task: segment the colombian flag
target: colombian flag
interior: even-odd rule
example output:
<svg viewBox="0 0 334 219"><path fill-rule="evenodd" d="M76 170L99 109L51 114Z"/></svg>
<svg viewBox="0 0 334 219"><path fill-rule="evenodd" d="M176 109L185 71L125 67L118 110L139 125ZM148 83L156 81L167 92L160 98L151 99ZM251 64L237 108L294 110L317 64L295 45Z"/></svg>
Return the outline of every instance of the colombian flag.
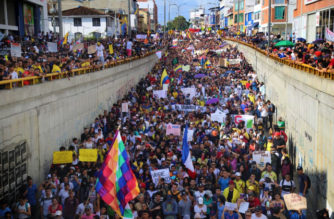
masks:
<svg viewBox="0 0 334 219"><path fill-rule="evenodd" d="M177 66L175 69L174 67L174 72L182 72L182 65Z"/></svg>
<svg viewBox="0 0 334 219"><path fill-rule="evenodd" d="M212 66L210 60L207 60L205 63L205 68L211 68Z"/></svg>
<svg viewBox="0 0 334 219"><path fill-rule="evenodd" d="M165 68L164 70L161 77L161 83L160 81L161 86L164 84L169 84L170 83L170 79L168 75L167 76L167 72Z"/></svg>

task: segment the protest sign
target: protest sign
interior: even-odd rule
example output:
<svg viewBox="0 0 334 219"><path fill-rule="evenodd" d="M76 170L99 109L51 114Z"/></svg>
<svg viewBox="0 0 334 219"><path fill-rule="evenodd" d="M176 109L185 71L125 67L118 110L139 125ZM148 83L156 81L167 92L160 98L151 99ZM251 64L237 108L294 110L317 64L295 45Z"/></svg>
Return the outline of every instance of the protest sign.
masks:
<svg viewBox="0 0 334 219"><path fill-rule="evenodd" d="M240 64L240 61L242 60L238 59L229 59L228 61L230 65L235 65Z"/></svg>
<svg viewBox="0 0 334 219"><path fill-rule="evenodd" d="M140 40L144 40L148 37L147 36L146 34L137 34L136 37L136 39Z"/></svg>
<svg viewBox="0 0 334 219"><path fill-rule="evenodd" d="M249 202L241 202L239 208L239 212L244 214L248 209L249 207Z"/></svg>
<svg viewBox="0 0 334 219"><path fill-rule="evenodd" d="M161 98L167 98L167 91L165 90L154 90L153 93L154 98L160 99Z"/></svg>
<svg viewBox="0 0 334 219"><path fill-rule="evenodd" d="M11 50L10 48L11 56L14 57L21 57L21 44L17 43L11 43Z"/></svg>
<svg viewBox="0 0 334 219"><path fill-rule="evenodd" d="M57 43L49 42L47 42L48 52L58 52L57 45Z"/></svg>
<svg viewBox="0 0 334 219"><path fill-rule="evenodd" d="M223 58L219 58L218 66L228 67L227 66L229 65L227 63L227 59Z"/></svg>
<svg viewBox="0 0 334 219"><path fill-rule="evenodd" d="M182 93L187 97L189 95L190 95L190 99L192 99L196 94L196 88L190 87L188 88L181 88Z"/></svg>
<svg viewBox="0 0 334 219"><path fill-rule="evenodd" d="M179 129L181 129L180 125L173 124L169 123L168 125L167 123L166 134L167 135L171 135L180 136L181 132L181 130Z"/></svg>
<svg viewBox="0 0 334 219"><path fill-rule="evenodd" d="M122 112L127 112L125 113L129 112L128 107L128 102L124 102L126 103L122 103Z"/></svg>
<svg viewBox="0 0 334 219"><path fill-rule="evenodd" d="M157 51L156 54L156 55L160 60L162 56L162 52L161 51Z"/></svg>
<svg viewBox="0 0 334 219"><path fill-rule="evenodd" d="M187 141L189 142L193 141L194 130L190 129L188 129L187 137Z"/></svg>
<svg viewBox="0 0 334 219"><path fill-rule="evenodd" d="M330 31L330 29L326 27L325 35L325 39L328 41L334 42L334 32Z"/></svg>
<svg viewBox="0 0 334 219"><path fill-rule="evenodd" d="M84 48L84 44L83 43L79 43L79 44L74 45L72 49L73 51L82 50Z"/></svg>
<svg viewBox="0 0 334 219"><path fill-rule="evenodd" d="M182 68L183 71L188 72L190 71L190 65L183 65Z"/></svg>
<svg viewBox="0 0 334 219"><path fill-rule="evenodd" d="M225 208L227 208L228 210L235 211L233 210L237 209L237 203L226 202L225 204Z"/></svg>
<svg viewBox="0 0 334 219"><path fill-rule="evenodd" d="M79 160L83 162L96 162L98 157L97 150L98 149L80 149L79 152Z"/></svg>
<svg viewBox="0 0 334 219"><path fill-rule="evenodd" d="M73 161L73 152L71 151L58 151L53 153L53 164L61 164L72 163Z"/></svg>
<svg viewBox="0 0 334 219"><path fill-rule="evenodd" d="M164 107L167 109L178 110L178 111L191 112L198 111L198 110L203 113L206 112L206 107L199 106L195 105L188 105L178 104L174 104L176 105L172 105L169 107L168 105Z"/></svg>
<svg viewBox="0 0 334 219"><path fill-rule="evenodd" d="M245 127L248 128L252 128L254 121L254 116L250 115L233 115L233 119L236 125L237 125L241 122L244 121L245 123Z"/></svg>
<svg viewBox="0 0 334 219"><path fill-rule="evenodd" d="M171 182L170 177L169 169L167 168L163 169L155 170L151 171L152 180L155 185L157 185L159 183L159 179L162 178L164 179L166 183L170 183Z"/></svg>
<svg viewBox="0 0 334 219"><path fill-rule="evenodd" d="M288 210L297 210L307 209L307 202L306 198L300 195L295 193L290 193L292 194L286 194L283 196L286 206Z"/></svg>
<svg viewBox="0 0 334 219"><path fill-rule="evenodd" d="M255 161L259 167L264 167L266 163L271 163L271 155L269 151L254 151L252 155L253 161Z"/></svg>
<svg viewBox="0 0 334 219"><path fill-rule="evenodd" d="M163 90L168 91L169 84L163 84Z"/></svg>
<svg viewBox="0 0 334 219"><path fill-rule="evenodd" d="M211 116L211 121L216 121L220 123L224 123L225 122L226 114L223 112L217 109L215 113L211 113L210 118Z"/></svg>
<svg viewBox="0 0 334 219"><path fill-rule="evenodd" d="M92 45L88 47L88 54L92 54L96 53L96 49L97 51L96 46L97 45Z"/></svg>

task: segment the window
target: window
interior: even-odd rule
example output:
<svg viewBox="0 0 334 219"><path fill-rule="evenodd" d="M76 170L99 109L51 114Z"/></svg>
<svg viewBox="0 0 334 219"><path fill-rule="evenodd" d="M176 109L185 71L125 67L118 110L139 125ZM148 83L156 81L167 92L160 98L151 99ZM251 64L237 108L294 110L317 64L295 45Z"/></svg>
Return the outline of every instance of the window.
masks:
<svg viewBox="0 0 334 219"><path fill-rule="evenodd" d="M100 18L92 18L93 27L94 26L101 26Z"/></svg>
<svg viewBox="0 0 334 219"><path fill-rule="evenodd" d="M248 14L249 13L245 14L245 21L247 24L248 20Z"/></svg>
<svg viewBox="0 0 334 219"><path fill-rule="evenodd" d="M239 15L239 22L243 22L244 20L244 15L245 14L241 13Z"/></svg>
<svg viewBox="0 0 334 219"><path fill-rule="evenodd" d="M285 18L285 6L278 6L276 7L275 8L275 19L279 19L280 20Z"/></svg>
<svg viewBox="0 0 334 219"><path fill-rule="evenodd" d="M285 4L285 0L274 0L274 3L277 4Z"/></svg>
<svg viewBox="0 0 334 219"><path fill-rule="evenodd" d="M234 4L234 8L236 8L233 10L237 11L238 9L238 0L236 0Z"/></svg>
<svg viewBox="0 0 334 219"><path fill-rule="evenodd" d="M244 1L242 0L240 2L240 10L243 10L244 8Z"/></svg>
<svg viewBox="0 0 334 219"><path fill-rule="evenodd" d="M237 13L234 17L234 23L237 23Z"/></svg>
<svg viewBox="0 0 334 219"><path fill-rule="evenodd" d="M80 18L74 18L74 26L78 26L76 27L81 26L82 26L82 19Z"/></svg>

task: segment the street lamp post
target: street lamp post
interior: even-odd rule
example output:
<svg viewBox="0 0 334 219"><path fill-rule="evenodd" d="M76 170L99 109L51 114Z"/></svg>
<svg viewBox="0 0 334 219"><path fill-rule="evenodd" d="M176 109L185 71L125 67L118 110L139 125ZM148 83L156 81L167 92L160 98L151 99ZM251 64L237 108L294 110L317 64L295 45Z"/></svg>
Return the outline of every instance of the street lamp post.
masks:
<svg viewBox="0 0 334 219"><path fill-rule="evenodd" d="M269 53L270 41L271 41L270 37L271 33L271 1L273 0L269 0L269 4L268 11L269 9L268 14L268 55Z"/></svg>
<svg viewBox="0 0 334 219"><path fill-rule="evenodd" d="M132 33L131 28L131 19L130 8L131 8L130 4L130 0L128 0L128 35L130 39L131 37L131 31Z"/></svg>
<svg viewBox="0 0 334 219"><path fill-rule="evenodd" d="M63 28L62 15L62 11L61 0L58 0L58 9L59 25L59 35L61 39L63 36Z"/></svg>

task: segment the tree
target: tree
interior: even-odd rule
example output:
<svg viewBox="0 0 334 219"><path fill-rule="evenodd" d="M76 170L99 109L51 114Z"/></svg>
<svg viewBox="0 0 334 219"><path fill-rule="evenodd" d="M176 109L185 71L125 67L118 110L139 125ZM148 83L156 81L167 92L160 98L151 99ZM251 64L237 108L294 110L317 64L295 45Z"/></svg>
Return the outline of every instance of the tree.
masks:
<svg viewBox="0 0 334 219"><path fill-rule="evenodd" d="M175 17L173 21L169 21L167 24L167 29L170 30L176 30L180 31L180 30L182 31L188 29L190 24L183 16L177 16L179 17Z"/></svg>

